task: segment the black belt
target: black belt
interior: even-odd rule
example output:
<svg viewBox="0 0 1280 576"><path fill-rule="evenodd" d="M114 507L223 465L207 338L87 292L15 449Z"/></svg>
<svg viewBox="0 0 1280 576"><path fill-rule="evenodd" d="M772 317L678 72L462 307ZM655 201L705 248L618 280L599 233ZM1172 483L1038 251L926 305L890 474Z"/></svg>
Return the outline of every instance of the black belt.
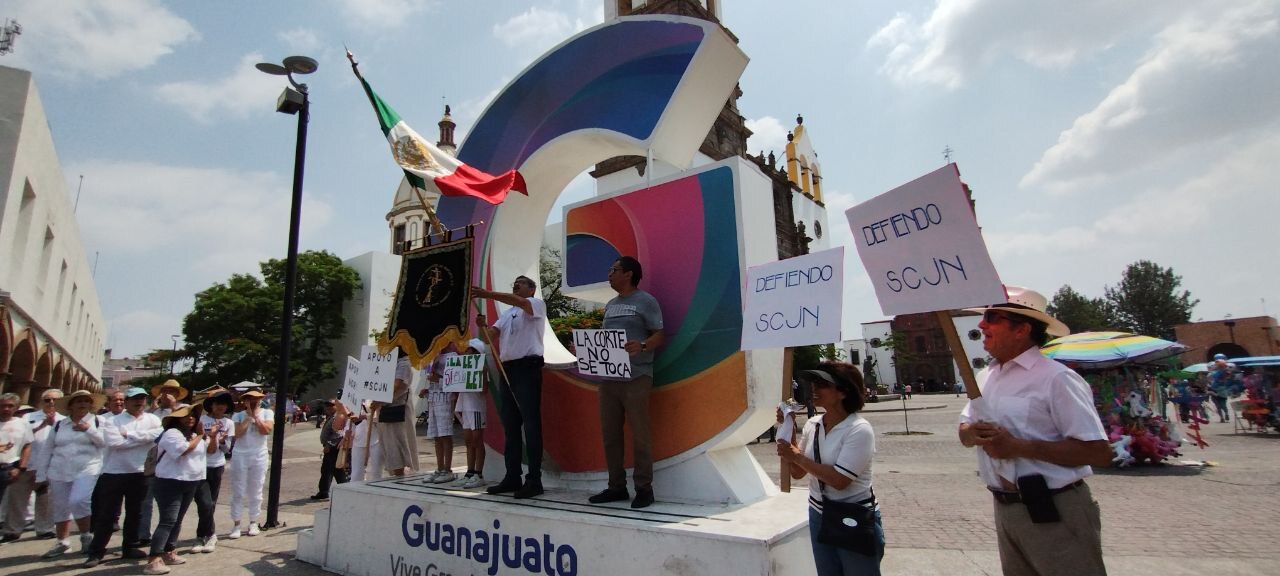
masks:
<svg viewBox="0 0 1280 576"><path fill-rule="evenodd" d="M1022 498L1020 492L1009 492L1001 491L988 487L994 498L998 502L1005 504L1017 504L1022 502ZM1054 495L1081 487L1085 485L1084 480L1079 480L1060 488L1051 490L1049 494Z"/></svg>

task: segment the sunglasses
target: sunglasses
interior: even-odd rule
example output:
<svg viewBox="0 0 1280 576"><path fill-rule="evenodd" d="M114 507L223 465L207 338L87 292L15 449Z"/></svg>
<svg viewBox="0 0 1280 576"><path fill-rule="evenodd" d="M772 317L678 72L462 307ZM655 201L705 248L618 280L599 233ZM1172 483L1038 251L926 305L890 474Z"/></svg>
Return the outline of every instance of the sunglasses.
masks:
<svg viewBox="0 0 1280 576"><path fill-rule="evenodd" d="M982 318L984 323L993 324L1002 321L1008 321L1012 323L1021 322L1021 319L1009 314L993 310L987 309L983 314Z"/></svg>

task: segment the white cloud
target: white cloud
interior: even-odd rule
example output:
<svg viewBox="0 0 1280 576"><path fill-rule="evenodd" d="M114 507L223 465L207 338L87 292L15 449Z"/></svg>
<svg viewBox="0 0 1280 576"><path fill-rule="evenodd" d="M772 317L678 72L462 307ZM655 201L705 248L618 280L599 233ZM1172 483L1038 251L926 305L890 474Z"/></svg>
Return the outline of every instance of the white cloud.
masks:
<svg viewBox="0 0 1280 576"><path fill-rule="evenodd" d="M777 118L770 116L766 116L756 119L749 119L745 121L746 127L752 131L752 135L748 140L747 151L751 153L765 152L766 157L769 152L774 152L778 158L783 157L787 142L786 137L788 130Z"/></svg>
<svg viewBox="0 0 1280 576"><path fill-rule="evenodd" d="M273 173L97 160L68 167L67 174L84 174L93 191L84 193L77 213L85 248L100 253L102 265L96 276L98 290L107 306L112 330L107 340L121 353L134 354L156 346L144 338L180 332L181 319L190 309L193 294L227 278L233 273L258 273L258 262L283 256L286 243L291 199L289 178ZM301 236L305 238L326 227L332 219L333 208L312 196L304 196Z"/></svg>
<svg viewBox="0 0 1280 576"><path fill-rule="evenodd" d="M62 0L54 2L29 0L9 5L5 16L18 21L23 27L22 35L18 36L12 62L5 64L37 69L68 77L87 76L101 79L148 67L180 45L199 39L199 35L190 23L172 13L161 3L154 0L114 0L107 2L88 0Z"/></svg>
<svg viewBox="0 0 1280 576"><path fill-rule="evenodd" d="M554 8L541 8L533 5L526 11L492 27L493 35L509 47L518 47L532 54L538 54L577 33L603 21L603 8L597 3L589 4L579 0L574 14Z"/></svg>
<svg viewBox="0 0 1280 576"><path fill-rule="evenodd" d="M337 4L344 15L361 25L378 28L397 28L408 22L419 13L430 11L438 6L439 2L435 0L338 0Z"/></svg>
<svg viewBox="0 0 1280 576"><path fill-rule="evenodd" d="M313 53L319 50L321 46L318 35L314 29L306 28L297 28L281 32L276 36L287 45L295 53Z"/></svg>
<svg viewBox="0 0 1280 576"><path fill-rule="evenodd" d="M1148 168L1175 155L1193 154L1200 150L1230 149L1223 143L1248 144L1248 134L1272 130L1280 115L1280 58L1280 7L1272 1L1260 1L1213 5L1184 15L1159 33L1152 48L1123 83L1113 89L1094 109L1079 117L1021 180L1022 187L1045 186L1057 192L1097 186L1117 174Z"/></svg>
<svg viewBox="0 0 1280 576"><path fill-rule="evenodd" d="M1191 2L1176 0L1162 3L1159 10L1136 9L1128 3L1105 0L1083 0L1075 2L1027 2L1023 0L938 0L929 16L922 21L910 13L898 13L866 42L868 49L885 51L885 60L879 72L902 84L933 84L955 89L964 84L974 72L1002 58L1013 58L1040 69L1063 68L1110 48L1121 39L1169 16Z"/></svg>
<svg viewBox="0 0 1280 576"><path fill-rule="evenodd" d="M215 114L224 113L237 118L244 118L255 112L268 113L272 111L273 104L286 83L280 78L263 73L254 68L255 63L269 61L257 53L251 53L244 56L227 75L220 79L205 82L197 81L184 81L163 84L157 88L157 96L161 102L177 108L199 122L213 122Z"/></svg>

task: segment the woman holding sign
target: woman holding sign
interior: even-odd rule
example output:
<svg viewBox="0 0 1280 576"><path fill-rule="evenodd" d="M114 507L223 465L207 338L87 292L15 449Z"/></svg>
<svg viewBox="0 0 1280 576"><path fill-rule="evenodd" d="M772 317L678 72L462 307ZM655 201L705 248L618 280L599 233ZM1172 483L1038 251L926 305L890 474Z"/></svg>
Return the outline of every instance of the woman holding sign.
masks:
<svg viewBox="0 0 1280 576"><path fill-rule="evenodd" d="M792 478L799 480L810 475L809 528L817 573L821 576L860 574L880 574L879 566L884 550L884 538L879 509L872 488L871 463L875 449L872 425L856 413L864 406L866 395L861 375L853 365L840 362L822 362L817 369L801 371L799 377L810 384L814 403L826 412L822 417L807 420L799 444L779 438L778 453L783 460L790 463Z"/></svg>

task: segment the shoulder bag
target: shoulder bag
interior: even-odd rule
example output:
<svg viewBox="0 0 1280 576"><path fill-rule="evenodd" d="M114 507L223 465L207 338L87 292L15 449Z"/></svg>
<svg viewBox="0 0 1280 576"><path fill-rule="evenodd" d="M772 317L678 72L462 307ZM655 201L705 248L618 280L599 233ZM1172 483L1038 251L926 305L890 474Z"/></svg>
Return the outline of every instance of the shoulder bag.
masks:
<svg viewBox="0 0 1280 576"><path fill-rule="evenodd" d="M874 509L875 499L873 488L870 498L857 502L841 502L825 497L825 484L819 479L820 493L822 503L821 525L816 539L821 543L852 551L875 558L880 555L880 544L875 534L876 518ZM814 460L821 465L820 437L823 431L814 428Z"/></svg>

